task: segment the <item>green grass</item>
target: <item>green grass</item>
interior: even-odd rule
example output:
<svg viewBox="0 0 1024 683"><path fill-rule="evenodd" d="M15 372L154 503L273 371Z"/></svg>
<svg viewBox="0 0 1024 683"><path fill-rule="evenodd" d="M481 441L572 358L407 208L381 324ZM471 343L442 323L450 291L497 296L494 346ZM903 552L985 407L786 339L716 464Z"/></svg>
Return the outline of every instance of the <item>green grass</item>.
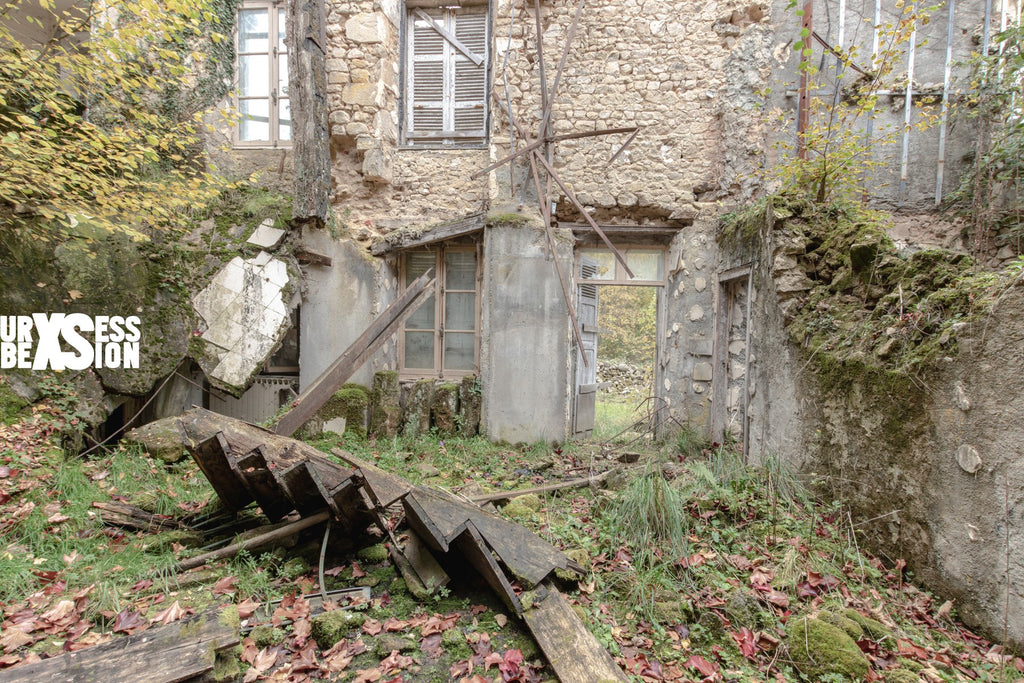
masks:
<svg viewBox="0 0 1024 683"><path fill-rule="evenodd" d="M638 395L623 396L599 392L595 409L595 423L591 439L596 441L605 442L613 440L617 442L627 442L637 437L643 430L633 429L634 423L644 418L645 412L641 406L642 396Z"/></svg>

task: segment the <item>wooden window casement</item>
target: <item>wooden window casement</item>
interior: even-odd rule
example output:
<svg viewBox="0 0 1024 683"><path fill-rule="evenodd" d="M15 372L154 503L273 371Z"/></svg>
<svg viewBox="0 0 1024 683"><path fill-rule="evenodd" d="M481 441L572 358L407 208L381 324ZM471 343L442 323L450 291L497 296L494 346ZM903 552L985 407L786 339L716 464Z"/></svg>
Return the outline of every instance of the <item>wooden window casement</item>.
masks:
<svg viewBox="0 0 1024 683"><path fill-rule="evenodd" d="M486 4L452 7L425 7L420 3L409 2L406 7L402 137L404 146L436 148L480 147L487 143L489 62L490 50L489 12Z"/></svg>
<svg viewBox="0 0 1024 683"><path fill-rule="evenodd" d="M238 11L236 34L237 76L236 105L239 118L235 133L235 144L240 147L278 147L291 145L291 129L290 102L288 95L288 55L285 43L286 19L284 3L271 0L245 0Z"/></svg>
<svg viewBox="0 0 1024 683"><path fill-rule="evenodd" d="M579 274L581 282L591 282L601 285L640 285L661 286L665 285L665 266L666 250L655 247L625 247L619 246L619 250L623 255L633 274L631 279L612 251L604 248L586 248L580 250L580 269Z"/></svg>
<svg viewBox="0 0 1024 683"><path fill-rule="evenodd" d="M405 377L460 377L478 372L479 360L480 299L479 295L481 276L478 248L472 246L444 246L423 250L411 251L403 253L401 280L405 287L432 267L436 275L433 295L428 299L405 321L400 339L400 374Z"/></svg>

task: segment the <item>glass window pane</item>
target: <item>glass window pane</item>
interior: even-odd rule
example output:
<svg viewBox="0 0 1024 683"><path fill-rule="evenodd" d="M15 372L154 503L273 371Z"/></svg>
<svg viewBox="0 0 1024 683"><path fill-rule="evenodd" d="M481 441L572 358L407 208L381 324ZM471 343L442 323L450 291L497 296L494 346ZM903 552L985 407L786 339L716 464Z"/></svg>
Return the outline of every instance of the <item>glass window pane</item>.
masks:
<svg viewBox="0 0 1024 683"><path fill-rule="evenodd" d="M471 371L475 369L475 335L471 333L446 333L444 345L444 370L467 370Z"/></svg>
<svg viewBox="0 0 1024 683"><path fill-rule="evenodd" d="M410 285L413 281L429 269L434 267L436 259L435 252L412 252L406 254L406 286Z"/></svg>
<svg viewBox="0 0 1024 683"><path fill-rule="evenodd" d="M270 80L269 55L246 55L240 57L239 96L244 97L259 97L270 96Z"/></svg>
<svg viewBox="0 0 1024 683"><path fill-rule="evenodd" d="M405 332L404 367L408 369L434 369L434 336L432 332Z"/></svg>
<svg viewBox="0 0 1024 683"><path fill-rule="evenodd" d="M243 141L264 141L269 140L270 129L269 124L269 100L262 99L260 100L240 100L239 105L239 113L241 117L239 125L239 139Z"/></svg>
<svg viewBox="0 0 1024 683"><path fill-rule="evenodd" d="M417 310L408 317L405 324L406 329L431 330L435 329L435 296L430 296Z"/></svg>
<svg viewBox="0 0 1024 683"><path fill-rule="evenodd" d="M289 79L288 72L288 57L284 54L278 55L278 94L282 97L288 97L288 92Z"/></svg>
<svg viewBox="0 0 1024 683"><path fill-rule="evenodd" d="M278 9L278 16L277 24L278 34L278 51L282 52L286 51L285 39L286 35L286 12L282 9Z"/></svg>
<svg viewBox="0 0 1024 683"><path fill-rule="evenodd" d="M458 290L475 290L476 280L476 257L475 252L460 252L449 252L445 253L446 269L446 288Z"/></svg>
<svg viewBox="0 0 1024 683"><path fill-rule="evenodd" d="M267 9L244 9L239 12L239 52L269 52L269 15Z"/></svg>
<svg viewBox="0 0 1024 683"><path fill-rule="evenodd" d="M664 252L655 250L628 250L625 254L627 264L633 272L635 280L659 280L663 279Z"/></svg>
<svg viewBox="0 0 1024 683"><path fill-rule="evenodd" d="M475 330L475 311L476 295L472 293L448 293L445 297L445 330Z"/></svg>
<svg viewBox="0 0 1024 683"><path fill-rule="evenodd" d="M592 249L581 251L581 278L585 280L611 280L615 279L615 267L616 263L614 255L609 251L605 250Z"/></svg>
<svg viewBox="0 0 1024 683"><path fill-rule="evenodd" d="M292 139L291 138L290 100L283 99L279 101L279 139L284 141Z"/></svg>

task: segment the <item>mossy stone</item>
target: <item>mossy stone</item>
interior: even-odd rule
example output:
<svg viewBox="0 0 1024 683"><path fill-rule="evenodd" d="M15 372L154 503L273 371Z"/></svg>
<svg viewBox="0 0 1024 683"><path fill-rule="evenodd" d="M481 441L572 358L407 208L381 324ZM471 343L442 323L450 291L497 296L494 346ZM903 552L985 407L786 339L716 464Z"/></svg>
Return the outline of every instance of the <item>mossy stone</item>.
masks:
<svg viewBox="0 0 1024 683"><path fill-rule="evenodd" d="M311 567L307 561L300 557L291 557L284 562L280 567L278 571L279 576L290 580L298 577L310 571Z"/></svg>
<svg viewBox="0 0 1024 683"><path fill-rule="evenodd" d="M369 563L381 563L386 561L389 556L388 550L384 544L376 544L361 549L356 553L356 557Z"/></svg>
<svg viewBox="0 0 1024 683"><path fill-rule="evenodd" d="M185 458L188 454L184 446L185 437L180 426L180 419L176 416L157 420L131 430L126 433L122 439L122 443L129 445L138 445L151 457L169 463L175 463Z"/></svg>
<svg viewBox="0 0 1024 683"><path fill-rule="evenodd" d="M403 403L403 424L401 430L402 436L413 438L430 432L430 418L434 387L434 379L421 379L416 382L408 389L408 393Z"/></svg>
<svg viewBox="0 0 1024 683"><path fill-rule="evenodd" d="M348 610L334 610L313 617L311 621L311 635L321 649L329 649L342 639L350 630L360 628L366 620L366 615Z"/></svg>
<svg viewBox="0 0 1024 683"><path fill-rule="evenodd" d="M8 424L14 421L19 415L30 403L22 398L11 389L9 385L4 381L0 381L0 423Z"/></svg>
<svg viewBox="0 0 1024 683"><path fill-rule="evenodd" d="M346 383L316 412L316 417L325 422L340 417L345 419L345 432L354 434L361 437L366 435L366 419L367 411L370 401L370 393L367 388L355 383Z"/></svg>
<svg viewBox="0 0 1024 683"><path fill-rule="evenodd" d="M536 494L527 494L513 499L517 502L535 512L540 511L544 504L544 501Z"/></svg>
<svg viewBox="0 0 1024 683"><path fill-rule="evenodd" d="M410 652L417 649L417 643L407 638L395 634L389 633L383 633L378 635L373 648L374 653L381 657L387 657L392 652Z"/></svg>
<svg viewBox="0 0 1024 683"><path fill-rule="evenodd" d="M865 634L876 640L883 638L892 636L892 631L882 623L872 618L866 616L851 608L847 608L843 613L843 616L857 623L863 630Z"/></svg>
<svg viewBox="0 0 1024 683"><path fill-rule="evenodd" d="M208 675L207 679L213 683L227 683L239 680L242 675L240 660L240 656L241 652L236 653L230 650L216 652L214 662L214 666Z"/></svg>
<svg viewBox="0 0 1024 683"><path fill-rule="evenodd" d="M857 622L842 614L824 611L818 614L818 618L840 628L855 640L863 639L864 631Z"/></svg>
<svg viewBox="0 0 1024 683"><path fill-rule="evenodd" d="M883 674L883 679L884 683L920 683L919 675L907 669L897 668L895 669L887 669Z"/></svg>
<svg viewBox="0 0 1024 683"><path fill-rule="evenodd" d="M465 438L476 436L479 430L482 408L482 393L479 379L474 375L469 375L461 379L459 390L459 435Z"/></svg>
<svg viewBox="0 0 1024 683"><path fill-rule="evenodd" d="M501 509L505 516L516 520L528 520L532 518L534 514L534 510L521 503L518 499L513 499Z"/></svg>
<svg viewBox="0 0 1024 683"><path fill-rule="evenodd" d="M860 681L865 677L869 669L869 664L854 640L840 628L818 618L796 617L789 622L787 629L787 642L794 665L799 671L812 680L817 680L829 674L838 675L849 681Z"/></svg>
<svg viewBox="0 0 1024 683"><path fill-rule="evenodd" d="M431 424L439 435L454 436L458 433L458 411L459 385L447 382L435 385L431 406Z"/></svg>
<svg viewBox="0 0 1024 683"><path fill-rule="evenodd" d="M287 635L282 629L268 625L262 625L254 627L250 632L249 636L257 647L264 648L273 646L283 642Z"/></svg>
<svg viewBox="0 0 1024 683"><path fill-rule="evenodd" d="M370 432L380 438L391 438L397 435L402 415L399 397L398 373L394 371L379 371L374 375L373 386L370 397Z"/></svg>

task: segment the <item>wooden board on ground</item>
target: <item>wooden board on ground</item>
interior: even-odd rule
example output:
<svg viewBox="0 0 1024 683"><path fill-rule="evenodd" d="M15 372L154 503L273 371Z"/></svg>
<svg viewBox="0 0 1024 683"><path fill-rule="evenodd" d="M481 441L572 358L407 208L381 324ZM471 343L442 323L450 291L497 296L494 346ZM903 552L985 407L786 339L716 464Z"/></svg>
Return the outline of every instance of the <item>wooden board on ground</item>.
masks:
<svg viewBox="0 0 1024 683"><path fill-rule="evenodd" d="M30 664L0 671L0 683L100 683L110 681L131 681L135 683L174 683L195 677L213 668L215 652L239 644L238 627L228 625L228 619L221 619L219 609L211 609L201 614L168 625L150 629L134 635Z"/></svg>
<svg viewBox="0 0 1024 683"><path fill-rule="evenodd" d="M410 524L436 549L447 552L449 544L465 530L467 523L471 522L493 551L518 579L531 586L536 585L555 569L582 570L558 549L520 525L504 519L473 504L441 491L417 486L404 500Z"/></svg>
<svg viewBox="0 0 1024 683"><path fill-rule="evenodd" d="M533 605L524 609L523 618L561 683L584 683L629 682L626 675L580 620L564 597L550 582L544 582L536 589Z"/></svg>
<svg viewBox="0 0 1024 683"><path fill-rule="evenodd" d="M332 449L332 453L360 471L375 501L380 507L385 508L395 503L413 488L412 484L397 476L386 472L371 463L340 449Z"/></svg>
<svg viewBox="0 0 1024 683"><path fill-rule="evenodd" d="M468 522L465 529L453 542L454 549L472 565L510 610L521 617L523 612L522 606L506 576L498 565L487 544L472 523Z"/></svg>
<svg viewBox="0 0 1024 683"><path fill-rule="evenodd" d="M427 593L433 594L439 588L449 584L450 578L434 557L425 543L414 531L409 530L406 535L406 541L402 549L402 553L409 562Z"/></svg>

